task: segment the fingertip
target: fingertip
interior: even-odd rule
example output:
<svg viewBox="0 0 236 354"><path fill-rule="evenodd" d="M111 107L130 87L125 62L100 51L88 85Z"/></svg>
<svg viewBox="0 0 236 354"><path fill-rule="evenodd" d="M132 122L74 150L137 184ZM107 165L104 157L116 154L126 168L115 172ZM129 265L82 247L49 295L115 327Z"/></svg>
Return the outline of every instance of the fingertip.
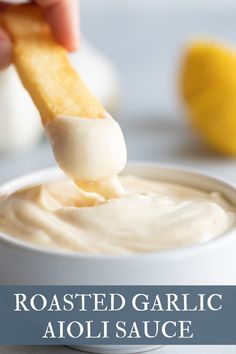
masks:
<svg viewBox="0 0 236 354"><path fill-rule="evenodd" d="M0 28L0 70L6 69L12 62L13 57L12 44L12 43L9 36L8 35L4 30Z"/></svg>
<svg viewBox="0 0 236 354"><path fill-rule="evenodd" d="M71 37L69 41L67 37L64 41L61 41L61 44L66 48L68 52L74 52L78 50L79 49L79 45L80 41L79 35L77 35L72 38ZM60 39L59 40L60 42Z"/></svg>
<svg viewBox="0 0 236 354"><path fill-rule="evenodd" d="M57 41L61 44L69 51L74 51L78 49L79 45L80 38L79 27L79 15L78 0L61 0L46 8L44 10L46 18L50 25L54 35Z"/></svg>

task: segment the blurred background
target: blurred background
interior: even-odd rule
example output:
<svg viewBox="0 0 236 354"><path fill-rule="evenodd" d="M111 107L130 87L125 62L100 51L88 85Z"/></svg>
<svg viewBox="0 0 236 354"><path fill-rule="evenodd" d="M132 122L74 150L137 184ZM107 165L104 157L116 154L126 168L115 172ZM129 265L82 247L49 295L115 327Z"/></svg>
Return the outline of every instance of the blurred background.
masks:
<svg viewBox="0 0 236 354"><path fill-rule="evenodd" d="M170 163L199 168L205 171L236 181L236 163L234 159L214 153L202 143L200 138L191 127L185 115L180 97L179 86L180 67L184 48L189 39L201 35L236 42L236 0L95 0L91 1L81 0L81 28L83 36L80 53L72 54L72 63L81 73L88 85L121 124L127 143L129 160L143 160ZM55 164L51 151L46 139L42 137L38 116L22 89L12 68L8 73L0 73L0 183L30 171L51 166Z"/></svg>

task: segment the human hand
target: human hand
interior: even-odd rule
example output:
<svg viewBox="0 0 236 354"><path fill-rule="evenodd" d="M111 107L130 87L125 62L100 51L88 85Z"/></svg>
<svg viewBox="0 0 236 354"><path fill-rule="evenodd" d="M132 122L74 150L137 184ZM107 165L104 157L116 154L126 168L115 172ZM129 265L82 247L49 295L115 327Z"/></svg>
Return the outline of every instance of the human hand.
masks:
<svg viewBox="0 0 236 354"><path fill-rule="evenodd" d="M42 7L45 17L51 28L53 34L57 41L65 47L69 51L73 51L77 49L79 41L79 23L78 0L36 0L35 3ZM11 40L9 36L4 29L0 28L0 69L4 69L8 67L12 61L12 45ZM0 1L0 11L4 11L8 5Z"/></svg>

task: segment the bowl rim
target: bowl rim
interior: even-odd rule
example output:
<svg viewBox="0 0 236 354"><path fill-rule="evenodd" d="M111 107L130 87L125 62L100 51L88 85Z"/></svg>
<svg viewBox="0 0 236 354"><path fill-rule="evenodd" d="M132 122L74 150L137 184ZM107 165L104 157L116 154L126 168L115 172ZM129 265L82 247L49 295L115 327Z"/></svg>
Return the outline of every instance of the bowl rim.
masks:
<svg viewBox="0 0 236 354"><path fill-rule="evenodd" d="M197 253L208 253L210 249L215 250L222 248L223 244L229 242L236 237L235 228L235 227L223 234L206 242L182 247L158 251L141 253L114 254L86 253L74 252L70 250L56 249L49 249L23 241L0 231L0 245L6 246L18 251L30 253L36 256L61 258L73 260L77 260L102 261L107 260L122 261L135 259L141 261L146 258L153 259L153 258L164 259L168 258L173 259L179 259L185 256L191 257ZM210 173L207 173L195 168L190 168L180 165L142 161L128 162L127 167L140 169L141 167L165 170L191 175L202 178L210 179L231 189L234 190L236 198L236 184L224 178L216 176ZM0 196L4 189L11 189L15 190L26 187L25 180L40 180L39 176L48 174L48 178L45 179L55 178L66 177L62 171L56 166L37 170L36 171L20 176L0 185ZM23 182L23 186L14 189L13 186L19 185Z"/></svg>

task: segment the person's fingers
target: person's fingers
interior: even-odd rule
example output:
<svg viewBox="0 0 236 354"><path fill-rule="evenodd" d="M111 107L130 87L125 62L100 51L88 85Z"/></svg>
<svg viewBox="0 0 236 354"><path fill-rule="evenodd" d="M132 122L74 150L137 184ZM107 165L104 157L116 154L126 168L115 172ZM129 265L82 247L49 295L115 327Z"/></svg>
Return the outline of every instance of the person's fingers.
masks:
<svg viewBox="0 0 236 354"><path fill-rule="evenodd" d="M0 70L7 68L10 65L12 61L12 44L10 38L6 32L1 28L0 29Z"/></svg>
<svg viewBox="0 0 236 354"><path fill-rule="evenodd" d="M78 4L78 0L36 0L37 3L44 8L45 15L48 21L57 40L69 50L72 51L77 49L79 41L79 19ZM11 64L12 60L12 44L9 35L0 27L0 70L7 68ZM0 3L0 12L5 8L4 4Z"/></svg>
<svg viewBox="0 0 236 354"><path fill-rule="evenodd" d="M67 50L72 51L78 49L79 39L79 8L78 10L79 0L35 0L39 5L44 8L44 12L47 20L52 30L55 37Z"/></svg>

